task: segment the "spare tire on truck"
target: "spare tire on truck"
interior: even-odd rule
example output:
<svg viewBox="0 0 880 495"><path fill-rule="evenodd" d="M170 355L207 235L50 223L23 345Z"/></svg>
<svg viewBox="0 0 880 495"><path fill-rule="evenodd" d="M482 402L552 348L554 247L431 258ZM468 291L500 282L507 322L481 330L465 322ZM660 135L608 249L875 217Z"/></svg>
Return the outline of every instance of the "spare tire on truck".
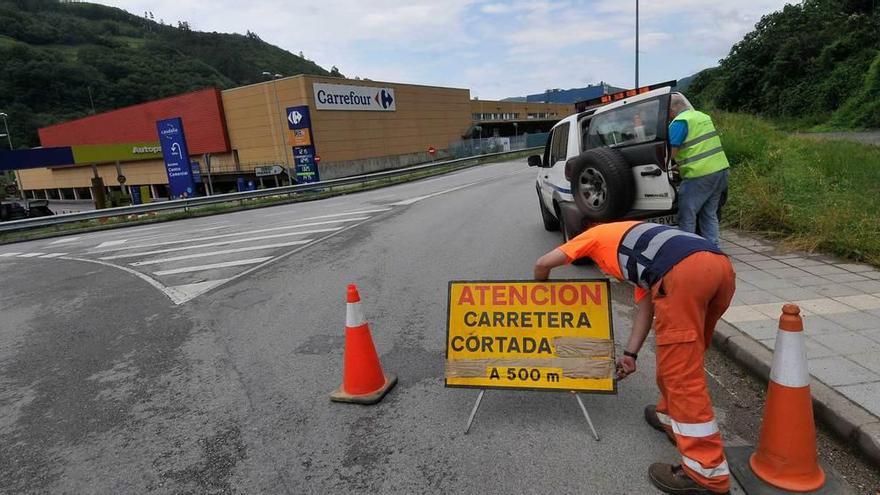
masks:
<svg viewBox="0 0 880 495"><path fill-rule="evenodd" d="M609 221L621 218L629 211L634 199L634 191L635 187L631 169L624 157L619 151L608 148L596 148L585 152L571 159L566 165L570 181L573 198L580 212L588 219L594 221Z"/></svg>

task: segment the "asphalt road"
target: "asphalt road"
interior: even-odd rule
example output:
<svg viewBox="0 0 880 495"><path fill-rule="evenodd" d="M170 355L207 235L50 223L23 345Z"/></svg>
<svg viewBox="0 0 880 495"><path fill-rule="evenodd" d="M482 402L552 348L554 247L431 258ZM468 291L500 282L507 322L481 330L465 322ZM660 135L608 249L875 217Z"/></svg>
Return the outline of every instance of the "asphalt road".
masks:
<svg viewBox="0 0 880 495"><path fill-rule="evenodd" d="M170 223L0 246L0 493L552 493L654 494L645 472L651 461L676 461L675 448L642 421L642 406L655 400L653 343L643 349L639 372L620 384L618 396L583 396L602 439L593 440L574 398L568 393L488 391L470 434L462 434L477 391L443 388L447 282L462 279L529 279L535 258L557 245L558 235L541 229L533 173L519 160L354 195ZM331 403L327 396L340 383L347 283L357 283L384 368L398 374L400 383L379 405L368 407ZM631 294L614 284L616 341L624 343L629 329ZM723 432L736 395L712 382L717 413ZM566 267L553 273L555 278L596 276L592 268Z"/></svg>

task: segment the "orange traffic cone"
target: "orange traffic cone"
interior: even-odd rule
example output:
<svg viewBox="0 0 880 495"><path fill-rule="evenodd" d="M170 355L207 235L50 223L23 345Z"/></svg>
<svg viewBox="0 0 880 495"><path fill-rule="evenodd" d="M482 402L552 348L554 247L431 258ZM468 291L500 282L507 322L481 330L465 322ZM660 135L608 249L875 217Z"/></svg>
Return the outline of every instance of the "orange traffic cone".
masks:
<svg viewBox="0 0 880 495"><path fill-rule="evenodd" d="M355 284L349 284L347 290L347 305L343 373L343 381L340 387L330 395L331 401L365 404L373 404L379 402L384 396L397 382L397 377L393 374L383 372L382 368L371 337L369 327L364 317L360 304L360 297Z"/></svg>
<svg viewBox="0 0 880 495"><path fill-rule="evenodd" d="M807 365L802 319L799 314L800 309L797 305L786 304L780 317L761 432L756 452L750 458L750 465L754 473L765 482L778 488L798 492L814 491L825 484L825 475L817 460L816 433L810 391L810 377Z"/></svg>

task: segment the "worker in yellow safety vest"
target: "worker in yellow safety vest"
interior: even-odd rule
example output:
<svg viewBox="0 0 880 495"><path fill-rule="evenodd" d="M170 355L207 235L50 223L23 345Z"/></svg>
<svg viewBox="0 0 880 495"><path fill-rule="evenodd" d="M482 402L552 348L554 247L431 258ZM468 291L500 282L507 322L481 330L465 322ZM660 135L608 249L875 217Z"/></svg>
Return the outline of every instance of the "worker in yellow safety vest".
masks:
<svg viewBox="0 0 880 495"><path fill-rule="evenodd" d="M722 196L727 189L729 164L723 149L720 138L709 115L693 109L685 98L679 94L673 94L670 101L669 114L670 123L668 135L673 157L677 163L682 179L679 191L678 208L678 223L681 230L695 233L698 225L702 236L719 246L719 222L717 214Z"/></svg>

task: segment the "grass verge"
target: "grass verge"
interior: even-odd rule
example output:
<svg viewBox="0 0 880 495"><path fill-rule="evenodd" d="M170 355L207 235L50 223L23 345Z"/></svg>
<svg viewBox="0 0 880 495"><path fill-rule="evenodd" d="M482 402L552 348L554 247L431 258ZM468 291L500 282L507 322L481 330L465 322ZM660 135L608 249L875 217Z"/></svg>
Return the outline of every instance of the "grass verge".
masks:
<svg viewBox="0 0 880 495"><path fill-rule="evenodd" d="M786 134L764 120L749 115L715 112L713 116L722 135L723 144L731 163L730 197L724 213L726 225L758 232L783 241L793 247L810 251L816 250L880 266L880 148L852 142L824 140L816 141Z"/></svg>
<svg viewBox="0 0 880 495"><path fill-rule="evenodd" d="M0 244L26 241L73 234L90 232L190 218L206 216L264 207L322 199L329 197L370 190L422 179L480 165L521 158L536 151L524 150L520 153L514 153L500 157L476 158L472 161L456 163L389 178L377 179L359 184L325 187L321 191L294 193L286 193L273 196L243 200L233 200L229 202L185 209L161 211L149 214L120 216L60 224L52 226L5 233L0 233Z"/></svg>

